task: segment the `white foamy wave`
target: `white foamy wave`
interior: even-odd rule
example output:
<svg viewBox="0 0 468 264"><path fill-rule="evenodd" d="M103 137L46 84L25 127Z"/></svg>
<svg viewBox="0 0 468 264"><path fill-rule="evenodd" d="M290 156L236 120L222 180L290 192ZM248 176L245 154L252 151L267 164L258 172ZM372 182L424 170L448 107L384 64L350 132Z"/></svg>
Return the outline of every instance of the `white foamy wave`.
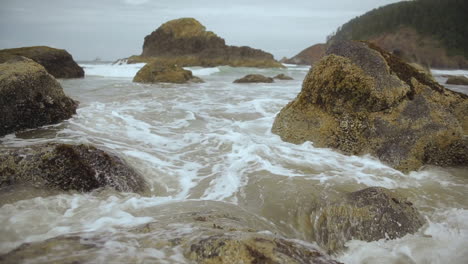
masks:
<svg viewBox="0 0 468 264"><path fill-rule="evenodd" d="M84 68L85 74L87 76L115 77L128 78L133 78L136 74L146 63L137 63L135 64L80 64L80 66Z"/></svg>
<svg viewBox="0 0 468 264"><path fill-rule="evenodd" d="M431 73L436 76L447 75L452 75L456 76L456 75L460 76L462 75L466 77L468 77L468 70L447 70L431 69Z"/></svg>
<svg viewBox="0 0 468 264"><path fill-rule="evenodd" d="M198 76L207 76L220 72L220 69L217 67L208 68L194 67L185 67L183 68L192 71L193 75Z"/></svg>
<svg viewBox="0 0 468 264"><path fill-rule="evenodd" d="M368 242L353 240L347 243L348 250L338 259L344 263L352 264L369 263L391 264L396 263L422 263L443 264L447 263L460 264L464 264L468 258L468 252L466 249L466 243L468 240L468 210L451 208L453 209L440 210L433 216L436 220L429 220L427 224L417 233L413 235L407 235L403 238L392 240L381 240L372 242Z"/></svg>

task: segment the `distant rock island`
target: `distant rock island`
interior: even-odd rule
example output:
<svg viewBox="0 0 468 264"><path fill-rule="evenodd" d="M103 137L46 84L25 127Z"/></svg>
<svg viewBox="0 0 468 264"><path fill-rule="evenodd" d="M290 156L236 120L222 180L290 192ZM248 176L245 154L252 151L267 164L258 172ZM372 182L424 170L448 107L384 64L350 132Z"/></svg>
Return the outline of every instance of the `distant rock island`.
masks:
<svg viewBox="0 0 468 264"><path fill-rule="evenodd" d="M284 59L280 61L283 63L291 64L306 65L312 65L320 60L324 55L326 51L327 45L324 43L320 43L311 46L300 52L300 53L289 59Z"/></svg>
<svg viewBox="0 0 468 264"><path fill-rule="evenodd" d="M225 44L225 40L214 33L207 30L200 22L193 18L182 18L180 19L172 20L165 23L149 35L145 37L142 54L139 56L132 56L128 59L128 63L132 63L157 61L163 64L175 64L179 66L199 66L210 67L224 65L239 67L285 67L274 59L273 55L264 51L244 46L243 47L229 46Z"/></svg>
<svg viewBox="0 0 468 264"><path fill-rule="evenodd" d="M404 1L384 6L373 10L351 20L338 28L337 32L329 36L326 44L314 44L288 60L283 58L282 63L306 65L312 65L323 57L328 46L336 41L349 40L359 40L371 42L410 63L417 63L427 68L468 69L468 29L466 25L466 10L468 10L468 1L449 0L445 1L435 0L418 0L414 1Z"/></svg>
<svg viewBox="0 0 468 264"><path fill-rule="evenodd" d="M56 78L79 78L84 77L84 71L73 59L72 55L65 50L61 49L57 49L45 46L35 46L31 47L25 47L0 50L0 63L3 63L16 57L22 56L30 59L41 65L46 69L48 73L52 75Z"/></svg>

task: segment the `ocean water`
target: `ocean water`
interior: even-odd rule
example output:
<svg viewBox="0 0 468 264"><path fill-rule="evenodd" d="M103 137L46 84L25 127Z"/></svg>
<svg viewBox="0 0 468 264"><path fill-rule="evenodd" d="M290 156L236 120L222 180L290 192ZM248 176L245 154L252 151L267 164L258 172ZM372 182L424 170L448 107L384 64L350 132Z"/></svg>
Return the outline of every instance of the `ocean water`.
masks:
<svg viewBox="0 0 468 264"><path fill-rule="evenodd" d="M353 240L347 243L348 249L333 257L345 263L468 263L468 169L428 167L406 174L396 171L370 156L347 156L330 149L316 148L312 142L297 145L284 142L270 131L276 114L299 93L303 79L310 68L290 65L285 69L262 69L222 67L206 68L192 67L193 74L204 79L206 83L181 85L169 84L132 84L132 78L143 64L123 65L84 63L85 79L60 80L65 92L80 103L76 116L59 124L8 135L2 138L0 148L49 142L90 143L117 153L143 174L152 187L150 196L104 190L83 194L75 192L58 193L18 187L0 198L0 254L6 253L24 243L43 241L57 236L81 233L113 234L107 237L109 245L101 249L99 262L105 263L105 257L113 256L115 262L129 262L125 257L131 254L139 256L134 262L143 262L149 259L158 260L162 263L186 263L182 253L172 249L161 251L149 248L142 249L134 246L134 235L122 230L157 221L164 221L162 214L176 213L181 204L192 201L217 201L243 209L222 208L241 217L244 212L266 220L271 226L269 231L294 239L311 242L306 225L299 224L305 221L309 204L314 196L335 192L354 191L371 186L379 186L397 190L408 197L428 221L417 233L397 239L368 242ZM271 84L232 84L234 80L250 73L259 73L269 76L284 73L293 77L292 81L277 81ZM170 236L176 231L169 229L158 236ZM190 232L189 224L176 232ZM436 72L436 80L443 80L442 73Z"/></svg>

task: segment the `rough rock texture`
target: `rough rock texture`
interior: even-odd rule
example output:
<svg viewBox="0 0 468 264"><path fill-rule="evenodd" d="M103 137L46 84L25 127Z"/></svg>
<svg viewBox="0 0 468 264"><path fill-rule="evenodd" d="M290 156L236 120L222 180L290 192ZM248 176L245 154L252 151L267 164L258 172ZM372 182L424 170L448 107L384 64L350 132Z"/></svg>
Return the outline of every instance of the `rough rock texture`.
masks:
<svg viewBox="0 0 468 264"><path fill-rule="evenodd" d="M173 263L176 256L179 263L222 264L240 263L249 264L263 263L316 264L334 264L338 263L315 247L309 244L287 239L275 233L274 228L265 220L248 213L236 206L228 203L208 201L188 201L153 207L143 215L154 217L155 221L132 229L118 230L110 234L74 234L70 236L63 236L36 243L27 243L8 253L0 256L0 263L16 263L35 260L41 257L47 256L49 261L53 259L55 263L83 263L94 262L99 257L106 256L106 261L110 263ZM111 244L119 246L129 250L117 254ZM256 230L272 230L272 232L260 232ZM149 252L157 252L160 254L146 254ZM143 262L141 256L146 256Z"/></svg>
<svg viewBox="0 0 468 264"><path fill-rule="evenodd" d="M327 48L327 44L319 43L321 44L316 44L311 46L300 52L300 53L289 59L282 59L281 61L282 63L291 64L308 65L312 65L319 61L325 54Z"/></svg>
<svg viewBox="0 0 468 264"><path fill-rule="evenodd" d="M451 76L447 78L446 84L457 85L468 85L468 78L464 76Z"/></svg>
<svg viewBox="0 0 468 264"><path fill-rule="evenodd" d="M339 200L330 202L313 212L310 218L312 223L314 238L318 244L331 252L335 252L343 249L346 241L353 239L368 241L373 241L381 239L395 239L416 232L425 222L423 218L410 202L396 193L385 188L371 187L347 194Z"/></svg>
<svg viewBox="0 0 468 264"><path fill-rule="evenodd" d="M279 74L275 76L274 75L273 79L286 80L293 80L293 78L284 74Z"/></svg>
<svg viewBox="0 0 468 264"><path fill-rule="evenodd" d="M272 83L274 82L273 78L268 77L258 74L250 74L234 81L234 83Z"/></svg>
<svg viewBox="0 0 468 264"><path fill-rule="evenodd" d="M331 55L325 57L310 70L304 81L302 89L296 99L283 108L276 118L272 130L287 142L300 143L311 140L317 147L330 147L338 149L345 153L359 155L369 153L376 156L382 161L397 169L405 172L417 169L426 163L441 166L468 165L468 139L464 138L468 131L468 96L448 90L433 81L431 77L420 72L396 57L371 44L359 42L336 42L326 52Z"/></svg>
<svg viewBox="0 0 468 264"><path fill-rule="evenodd" d="M22 57L18 57L0 64L0 136L24 129L34 128L45 125L58 123L69 118L76 113L77 103L65 95L61 86L53 76L48 73L42 66L29 59Z"/></svg>
<svg viewBox="0 0 468 264"><path fill-rule="evenodd" d="M281 63L277 62L270 53L248 47L227 46L224 40L211 31L206 31L205 27L198 21L192 18L182 18L167 22L159 27L156 31L145 37L142 55L129 57L129 63L142 62L157 61L164 64L175 64L181 66L202 66L209 67L221 65L253 67L284 67Z"/></svg>
<svg viewBox="0 0 468 264"><path fill-rule="evenodd" d="M46 144L16 149L2 149L0 156L0 187L8 186L18 184L32 185L39 188L44 187L62 190L67 190L90 191L98 188L107 186L115 189L119 191L132 192L143 192L147 191L147 187L143 177L130 167L120 158L104 151L88 145Z"/></svg>
<svg viewBox="0 0 468 264"><path fill-rule="evenodd" d="M52 75L56 78L77 78L84 77L84 70L75 62L70 54L65 50L52 48L45 46L37 46L33 47L28 47L9 49L0 50L0 64L17 56L21 56L29 58L40 64Z"/></svg>
<svg viewBox="0 0 468 264"><path fill-rule="evenodd" d="M151 62L146 64L143 68L139 70L133 80L133 82L146 83L177 83L179 84L191 82L198 83L203 82L203 80L195 76L193 76L191 70L186 70L181 67L174 65L163 65L157 62Z"/></svg>

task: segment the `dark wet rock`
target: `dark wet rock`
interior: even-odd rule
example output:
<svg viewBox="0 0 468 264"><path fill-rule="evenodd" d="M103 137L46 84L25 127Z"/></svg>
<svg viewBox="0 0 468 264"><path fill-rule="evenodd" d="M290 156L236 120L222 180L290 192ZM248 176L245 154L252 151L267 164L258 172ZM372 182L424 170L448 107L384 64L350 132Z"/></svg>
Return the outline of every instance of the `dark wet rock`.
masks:
<svg viewBox="0 0 468 264"><path fill-rule="evenodd" d="M142 55L138 56L133 56L129 58L129 63L157 61L162 64L175 64L181 66L199 66L210 67L222 65L226 65L238 67L283 67L283 65L275 60L271 54L258 49L246 47L227 46L224 40L211 31L206 31L206 29L198 20L191 18L182 18L169 21L165 23L145 38Z"/></svg>
<svg viewBox="0 0 468 264"><path fill-rule="evenodd" d="M108 233L83 233L57 237L41 242L24 244L11 252L0 256L0 263L17 263L21 261L32 260L42 257L53 259L55 263L78 263L94 261L100 256L106 256L106 262L125 263L132 263L141 262L138 256L145 255L146 262L157 263L173 262L175 257L182 263L200 263L204 264L215 263L269 263L334 264L338 263L314 246L310 244L288 239L276 234L273 225L261 218L251 214L235 205L227 203L210 201L184 201L149 208L143 215L154 217L154 221L137 227ZM133 254L115 254L114 248L109 248L108 244L116 244L131 250ZM149 256L143 252L160 252ZM270 232L259 230L273 230Z"/></svg>
<svg viewBox="0 0 468 264"><path fill-rule="evenodd" d="M370 187L365 189L347 194L342 198L335 201L328 202L312 213L311 218L314 239L317 243L331 252L335 252L344 249L345 242L352 239L367 241L373 241L383 239L396 239L416 232L425 222L420 213L414 208L412 203L395 192L384 188L374 187Z"/></svg>
<svg viewBox="0 0 468 264"><path fill-rule="evenodd" d="M69 118L76 113L77 103L65 95L61 86L54 77L47 72L42 66L31 60L23 57L18 57L0 64L0 136L10 133L25 129L39 127L44 125L55 124Z"/></svg>
<svg viewBox="0 0 468 264"><path fill-rule="evenodd" d="M235 80L234 83L272 83L274 82L273 78L268 77L258 74L251 74L247 75L242 78Z"/></svg>
<svg viewBox="0 0 468 264"><path fill-rule="evenodd" d="M446 84L457 85L468 85L468 78L464 76L451 76L447 78Z"/></svg>
<svg viewBox="0 0 468 264"><path fill-rule="evenodd" d="M176 65L163 65L157 62L152 62L147 64L141 69L137 73L133 80L134 82L145 83L177 83L179 84L192 82L195 83L200 83L204 81L198 77L192 75L192 72Z"/></svg>
<svg viewBox="0 0 468 264"><path fill-rule="evenodd" d="M293 80L293 78L284 74L279 74L275 76L274 75L273 79L286 80Z"/></svg>
<svg viewBox="0 0 468 264"><path fill-rule="evenodd" d="M283 108L276 118L272 130L284 140L293 143L314 142L314 146L335 148L348 154L359 155L370 153L396 169L406 172L416 170L425 164L441 166L468 166L468 140L464 137L468 132L468 96L448 90L434 81L431 77L421 72L392 55L371 44L360 42L336 42L326 51L329 55L325 57L310 70L303 83L302 90L296 99Z"/></svg>
<svg viewBox="0 0 468 264"><path fill-rule="evenodd" d="M35 46L33 47L28 47L0 50L0 63L5 62L15 57L20 56L26 57L40 64L52 75L56 78L77 78L84 77L84 70L75 62L70 54L65 50L52 48L45 46Z"/></svg>
<svg viewBox="0 0 468 264"><path fill-rule="evenodd" d="M145 181L142 176L133 169L123 160L117 156L89 145L72 145L55 143L53 144L37 145L29 147L11 149L7 148L2 149L0 156L0 187L6 187L18 184L26 184L40 188L50 188L67 191L70 190L85 191L90 191L102 187L110 187L118 191L131 192L145 192L148 188Z"/></svg>

